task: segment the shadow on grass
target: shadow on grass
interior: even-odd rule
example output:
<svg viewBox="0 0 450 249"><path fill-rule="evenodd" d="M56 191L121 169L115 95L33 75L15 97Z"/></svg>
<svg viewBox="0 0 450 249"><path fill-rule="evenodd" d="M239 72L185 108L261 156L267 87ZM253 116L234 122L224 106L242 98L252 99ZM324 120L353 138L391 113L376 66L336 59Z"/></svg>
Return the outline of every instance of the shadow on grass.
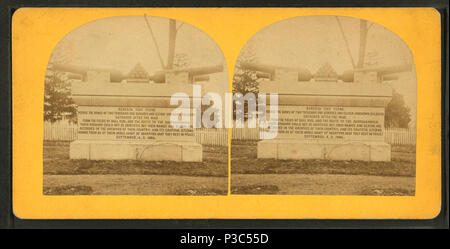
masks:
<svg viewBox="0 0 450 249"><path fill-rule="evenodd" d="M231 190L231 194L255 195L270 194L277 194L279 190L278 186L274 185L248 185L246 186L242 186L232 187Z"/></svg>
<svg viewBox="0 0 450 249"><path fill-rule="evenodd" d="M198 189L179 189L172 193L174 195L182 195L197 196L202 195L200 196L217 195L227 195L227 191L226 189L206 188L200 188Z"/></svg>
<svg viewBox="0 0 450 249"><path fill-rule="evenodd" d="M80 185L67 185L65 186L45 187L44 186L43 194L46 195L89 195L93 193L93 191L92 187L88 186Z"/></svg>
<svg viewBox="0 0 450 249"><path fill-rule="evenodd" d="M387 189L379 188L365 188L367 189L363 189L360 193L360 195L380 196L413 196L415 195L415 191L413 190L404 189L400 188L385 188Z"/></svg>

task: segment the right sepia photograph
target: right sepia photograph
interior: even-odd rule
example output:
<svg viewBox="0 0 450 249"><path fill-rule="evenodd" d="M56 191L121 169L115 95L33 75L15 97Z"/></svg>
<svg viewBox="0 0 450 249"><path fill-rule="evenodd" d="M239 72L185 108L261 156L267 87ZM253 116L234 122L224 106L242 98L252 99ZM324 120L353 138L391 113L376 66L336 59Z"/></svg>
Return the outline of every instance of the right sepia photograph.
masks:
<svg viewBox="0 0 450 249"><path fill-rule="evenodd" d="M231 195L358 195L381 196L415 196L416 175L416 146L417 80L413 56L408 46L399 36L382 26L366 20L341 16L301 16L280 21L264 28L251 37L240 53L235 66L233 80L233 102L231 144Z"/></svg>

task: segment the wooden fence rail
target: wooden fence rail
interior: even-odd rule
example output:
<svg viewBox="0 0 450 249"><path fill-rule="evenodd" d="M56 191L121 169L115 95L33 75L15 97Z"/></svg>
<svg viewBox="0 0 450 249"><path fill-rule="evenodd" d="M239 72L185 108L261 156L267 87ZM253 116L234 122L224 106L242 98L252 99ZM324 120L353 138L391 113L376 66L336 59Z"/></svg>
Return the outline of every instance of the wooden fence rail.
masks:
<svg viewBox="0 0 450 249"><path fill-rule="evenodd" d="M69 141L77 140L77 125L62 122L56 123L44 122L44 140ZM195 139L200 144L216 146L227 146L228 142L228 129L209 129L203 128L201 129L194 129ZM384 136L387 143L395 145L416 145L416 133L415 129L386 128ZM231 135L233 140L259 140L259 128L232 128L232 132Z"/></svg>
<svg viewBox="0 0 450 249"><path fill-rule="evenodd" d="M384 137L385 135L385 142L396 145L415 145L416 143L416 130L414 129L393 128L387 128L386 127Z"/></svg>
<svg viewBox="0 0 450 249"><path fill-rule="evenodd" d="M227 146L228 144L228 129L211 129L203 128L201 129L194 129L194 133L196 141L197 142L203 145L223 146Z"/></svg>
<svg viewBox="0 0 450 249"><path fill-rule="evenodd" d="M57 123L44 122L44 140L57 141L72 141L77 139L77 125L64 122L55 122Z"/></svg>

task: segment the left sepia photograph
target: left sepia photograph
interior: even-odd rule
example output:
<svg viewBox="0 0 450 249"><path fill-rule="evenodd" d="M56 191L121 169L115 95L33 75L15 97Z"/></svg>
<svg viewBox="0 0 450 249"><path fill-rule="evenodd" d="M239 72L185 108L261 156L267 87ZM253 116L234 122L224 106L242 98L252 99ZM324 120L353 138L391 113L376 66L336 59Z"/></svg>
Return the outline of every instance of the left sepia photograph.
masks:
<svg viewBox="0 0 450 249"><path fill-rule="evenodd" d="M67 34L54 49L47 66L44 93L43 195L228 195L228 130L221 125L222 103L217 103L206 94L212 92L222 96L228 92L228 73L223 53L215 41L202 31L187 23L172 19L149 16L120 16L101 19L83 25ZM211 125L203 126L199 120L210 121Z"/></svg>

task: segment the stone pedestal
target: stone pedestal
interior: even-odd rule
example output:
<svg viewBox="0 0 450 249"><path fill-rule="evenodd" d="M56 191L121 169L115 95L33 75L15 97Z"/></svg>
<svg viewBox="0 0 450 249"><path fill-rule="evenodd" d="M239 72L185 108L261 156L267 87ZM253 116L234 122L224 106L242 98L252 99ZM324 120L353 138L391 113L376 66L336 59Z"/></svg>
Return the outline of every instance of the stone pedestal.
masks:
<svg viewBox="0 0 450 249"><path fill-rule="evenodd" d="M70 159L76 159L99 160L133 160L156 161L198 162L202 162L202 146L199 144L194 142L178 141L107 141L85 140L78 140L70 143Z"/></svg>
<svg viewBox="0 0 450 249"><path fill-rule="evenodd" d="M348 142L338 141L315 141L287 139L275 139L271 140L264 140L257 143L257 158L270 158L284 160L322 159L327 160L351 160L374 161L391 161L391 147L389 144L382 142L346 141Z"/></svg>
<svg viewBox="0 0 450 249"><path fill-rule="evenodd" d="M391 161L391 146L384 142L384 128L385 108L391 99L392 89L389 84L373 83L316 82L276 81L267 81L260 84L260 92L273 93L278 93L278 126L276 139L260 141L257 146L257 158L289 159L296 160L309 159L342 160Z"/></svg>
<svg viewBox="0 0 450 249"><path fill-rule="evenodd" d="M72 98L78 106L78 139L70 144L70 159L105 160L134 160L157 161L202 162L202 145L195 142L193 128L174 128L171 123L170 118L172 111L180 105L170 105L171 95L177 92L186 93L192 100L192 85L175 83L169 84L92 82L80 82L72 84Z"/></svg>

